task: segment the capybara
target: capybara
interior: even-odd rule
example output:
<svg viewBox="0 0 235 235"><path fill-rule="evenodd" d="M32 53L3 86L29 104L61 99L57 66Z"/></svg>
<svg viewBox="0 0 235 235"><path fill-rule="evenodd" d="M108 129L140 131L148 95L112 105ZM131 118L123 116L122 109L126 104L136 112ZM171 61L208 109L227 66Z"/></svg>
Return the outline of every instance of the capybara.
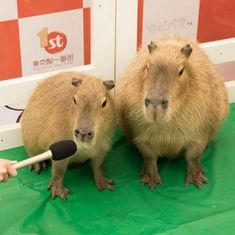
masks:
<svg viewBox="0 0 235 235"><path fill-rule="evenodd" d="M143 168L141 172L142 179L142 183L149 185L150 188L154 188L158 184L162 184L162 180L158 172L157 165L158 158L165 157L173 158L177 156L185 156L187 163L187 176L184 184L194 183L199 188L208 181L204 174L200 162L200 157L207 145L211 141L223 120L225 119L228 109L228 100L225 86L215 67L203 50L199 47L197 43L179 36L169 35L160 38L139 50L126 72L119 82L116 95L116 105L118 122L124 134L129 140L135 144L142 155L144 159Z"/></svg>
<svg viewBox="0 0 235 235"><path fill-rule="evenodd" d="M46 151L50 145L58 141L67 139L74 140L77 145L77 151L75 155L66 159L59 161L52 161L52 179L49 187L53 198L58 196L65 200L69 190L64 187L63 180L68 165L85 161L91 159L95 182L98 189L102 190L106 188L112 190L112 180L105 178L101 167L106 154L110 148L111 144L111 139L114 131L115 123L114 101L109 92L114 86L113 81L106 81L78 72L64 72L48 78L41 82L34 91L30 99L22 116L21 123L22 134L25 147L30 158L31 157ZM45 166L45 162L35 164L30 168L35 168L36 172L40 172Z"/></svg>

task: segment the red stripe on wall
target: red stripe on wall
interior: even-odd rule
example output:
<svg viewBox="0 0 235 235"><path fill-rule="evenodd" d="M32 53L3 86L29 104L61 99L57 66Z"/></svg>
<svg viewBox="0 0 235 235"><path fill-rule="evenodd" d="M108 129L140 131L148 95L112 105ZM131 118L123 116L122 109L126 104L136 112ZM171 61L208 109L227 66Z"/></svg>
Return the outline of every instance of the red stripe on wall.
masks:
<svg viewBox="0 0 235 235"><path fill-rule="evenodd" d="M215 0L211 1L207 0L209 1L200 1L199 23L198 24L198 33L197 38L199 42L205 42L223 39L229 38L235 36L235 1L233 0Z"/></svg>
<svg viewBox="0 0 235 235"><path fill-rule="evenodd" d="M142 41L143 25L143 6L144 0L138 0L138 8L137 23L137 51L142 45Z"/></svg>
<svg viewBox="0 0 235 235"><path fill-rule="evenodd" d="M83 11L83 24L84 42L84 64L86 65L91 63L91 32L90 15L90 8L84 8Z"/></svg>
<svg viewBox="0 0 235 235"><path fill-rule="evenodd" d="M18 14L20 18L25 17L40 15L58 12L76 9L79 9L83 7L83 0L34 0L17 0L18 8Z"/></svg>
<svg viewBox="0 0 235 235"><path fill-rule="evenodd" d="M0 37L1 35L0 42L1 40L0 47L0 80L4 80L12 78L20 77L22 76L20 52L19 37L19 33L18 20L12 20L10 21L6 21L0 22Z"/></svg>

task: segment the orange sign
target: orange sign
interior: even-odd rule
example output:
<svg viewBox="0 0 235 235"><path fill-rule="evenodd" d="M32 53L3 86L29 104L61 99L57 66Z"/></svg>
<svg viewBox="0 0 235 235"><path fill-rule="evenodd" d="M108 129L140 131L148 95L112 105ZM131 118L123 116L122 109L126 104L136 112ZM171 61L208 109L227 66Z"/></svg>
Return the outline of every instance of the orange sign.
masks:
<svg viewBox="0 0 235 235"><path fill-rule="evenodd" d="M52 32L48 34L48 30L47 27L46 27L38 33L39 38L40 40L40 44L41 48L44 48L48 53L53 54L60 52L64 50L67 44L67 38L65 34L61 32Z"/></svg>

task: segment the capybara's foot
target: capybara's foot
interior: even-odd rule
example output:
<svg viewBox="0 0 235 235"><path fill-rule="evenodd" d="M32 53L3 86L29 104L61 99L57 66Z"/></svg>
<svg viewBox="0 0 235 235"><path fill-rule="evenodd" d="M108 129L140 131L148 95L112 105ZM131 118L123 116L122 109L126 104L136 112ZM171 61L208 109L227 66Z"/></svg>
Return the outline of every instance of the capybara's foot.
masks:
<svg viewBox="0 0 235 235"><path fill-rule="evenodd" d="M57 197L60 197L63 201L67 200L67 194L73 194L71 193L73 192L68 189L64 187L62 186L64 185L60 185L56 182L52 182L48 187L48 190L52 191L51 192L51 198L54 199Z"/></svg>
<svg viewBox="0 0 235 235"><path fill-rule="evenodd" d="M99 176L95 177L95 180L96 186L99 191L104 191L102 190L107 189L111 191L115 190L113 188L114 183L113 180L105 178L104 176Z"/></svg>
<svg viewBox="0 0 235 235"><path fill-rule="evenodd" d="M203 172L200 168L196 168L198 169L193 169L189 170L188 174L185 181L185 185L189 185L187 184L191 183L195 184L196 187L201 188L202 188L203 183L207 184L208 183L208 179L205 176Z"/></svg>
<svg viewBox="0 0 235 235"><path fill-rule="evenodd" d="M142 179L141 177L141 182L142 184L146 184L148 185L150 189L154 189L157 185L158 184L163 185L162 179L161 178L159 174L155 171L147 172L146 170L142 170L140 175L141 175Z"/></svg>
<svg viewBox="0 0 235 235"><path fill-rule="evenodd" d="M40 162L33 164L29 166L30 171L36 170L34 171L38 174L40 174L40 172L47 169L47 162L45 161L41 161L43 162Z"/></svg>
<svg viewBox="0 0 235 235"><path fill-rule="evenodd" d="M104 191L102 190L107 189L111 191L115 190L113 188L114 183L113 180L105 178L103 172L102 168L100 167L93 167L94 178L96 186L99 191ZM94 163L94 159L93 162L94 166L95 165Z"/></svg>

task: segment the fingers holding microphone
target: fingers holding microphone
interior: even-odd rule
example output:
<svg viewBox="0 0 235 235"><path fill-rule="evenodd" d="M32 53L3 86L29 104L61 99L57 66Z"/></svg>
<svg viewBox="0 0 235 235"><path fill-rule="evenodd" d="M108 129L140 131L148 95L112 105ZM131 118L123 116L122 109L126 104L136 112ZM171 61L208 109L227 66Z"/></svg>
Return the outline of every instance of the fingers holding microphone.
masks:
<svg viewBox="0 0 235 235"><path fill-rule="evenodd" d="M17 176L17 170L12 166L18 161L13 161L5 159L0 158L0 182L5 182L7 181L9 177L13 177Z"/></svg>
<svg viewBox="0 0 235 235"><path fill-rule="evenodd" d="M6 182L11 175L13 177L17 175L17 169L18 169L22 168L31 164L39 163L41 162L52 158L52 160L57 161L67 158L76 153L77 149L77 146L75 142L71 140L64 140L55 143L49 146L49 150L36 156L20 161L13 161L1 158L0 159L0 182Z"/></svg>

